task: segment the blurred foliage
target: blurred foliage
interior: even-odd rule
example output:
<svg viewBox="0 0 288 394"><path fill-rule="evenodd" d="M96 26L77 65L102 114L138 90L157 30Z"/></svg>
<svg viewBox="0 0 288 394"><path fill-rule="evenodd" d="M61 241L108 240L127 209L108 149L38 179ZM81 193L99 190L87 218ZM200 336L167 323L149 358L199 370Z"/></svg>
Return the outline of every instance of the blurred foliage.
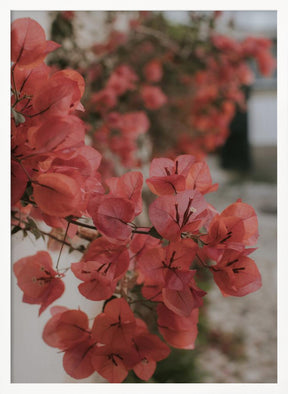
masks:
<svg viewBox="0 0 288 394"><path fill-rule="evenodd" d="M255 59L261 73L267 75L274 69L269 40L248 37L250 41L241 42L229 37L217 33L217 21L221 15L216 12L190 12L188 24L173 23L161 12L112 11L102 12L103 30L105 37L91 45L86 45L84 40L78 40L79 33L86 27L77 21L77 12L52 12L51 38L62 45L49 60L50 64L60 68L69 67L76 69L82 74L86 82L86 89L83 103L86 109L83 118L88 126L88 132L96 148L107 158L107 150L118 158L117 163L127 168L140 166L146 162L136 151L140 152L142 148L150 153L151 157L158 156L174 157L182 153L192 154L201 159L208 153L216 150L225 143L229 135L231 122L235 113L244 110L246 99L242 87L251 85L256 67L251 68L251 60ZM126 145L130 150L129 154L124 155L118 144L113 142L115 136L127 138L123 130L117 130L109 124L109 113L126 114L135 111L145 113L149 120L148 134L150 146L145 135L137 136L127 141ZM117 74L117 67L129 67L136 76L133 86L112 99L108 81ZM143 89L146 85L157 89L152 100L159 100L161 95L166 98L166 102L153 103L153 109L143 99ZM249 169L249 152L247 152L247 132L244 128L240 136L246 154L241 153ZM147 68L155 61L162 75L151 80L147 73ZM119 30L117 23L118 18L126 19L126 29ZM94 15L99 17L99 12L86 12L91 24ZM99 103L106 106L104 110L97 107Z"/></svg>

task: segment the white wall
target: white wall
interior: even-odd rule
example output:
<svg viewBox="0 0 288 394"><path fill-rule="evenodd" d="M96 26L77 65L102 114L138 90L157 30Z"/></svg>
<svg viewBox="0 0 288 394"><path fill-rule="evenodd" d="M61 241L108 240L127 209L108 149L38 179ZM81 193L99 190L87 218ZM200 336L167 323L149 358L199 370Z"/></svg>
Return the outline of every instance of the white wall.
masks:
<svg viewBox="0 0 288 394"><path fill-rule="evenodd" d="M248 119L249 141L252 146L277 146L277 96L275 90L271 90L269 91L253 91L248 103Z"/></svg>
<svg viewBox="0 0 288 394"><path fill-rule="evenodd" d="M47 36L49 31L50 27L49 13L46 11L13 11L12 9L11 14L11 20L13 23L13 20L20 18L25 18L29 17L36 20L42 27L45 31Z"/></svg>

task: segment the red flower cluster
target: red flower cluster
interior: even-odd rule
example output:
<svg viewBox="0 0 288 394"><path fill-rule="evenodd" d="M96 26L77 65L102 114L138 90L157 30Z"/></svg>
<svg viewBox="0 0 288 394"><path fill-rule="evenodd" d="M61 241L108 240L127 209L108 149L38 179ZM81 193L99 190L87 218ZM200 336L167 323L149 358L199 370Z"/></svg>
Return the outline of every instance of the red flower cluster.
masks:
<svg viewBox="0 0 288 394"><path fill-rule="evenodd" d="M59 219L71 215L80 216L85 213L90 196L103 189L98 180L101 175L97 172L101 159L100 153L93 148L85 145L85 124L75 115L75 111L84 110L80 100L84 92L85 84L83 77L77 72L73 70L65 70L53 72L43 61L48 51L55 49L59 45L46 41L44 32L40 25L28 17L13 22L11 42L12 46L12 100L12 205L16 204L20 199L25 191L28 183L33 187L27 202L36 203L41 212L44 221L48 224L58 222L58 227L64 227Z"/></svg>
<svg viewBox="0 0 288 394"><path fill-rule="evenodd" d="M123 382L131 369L140 379L149 380L154 373L157 362L167 357L170 351L169 346L184 349L193 349L197 334L198 313L206 293L197 286L198 269L202 266L211 271L215 281L224 295L243 296L261 287L261 276L253 260L247 257L254 249L248 248L256 243L258 236L258 226L256 214L253 208L239 200L220 213L205 201L205 194L217 190L217 185L213 184L207 164L190 155L180 155L176 159L156 158L151 163L147 185L156 196L148 210L152 227L139 227L133 222L143 209L142 193L143 177L142 172L132 171L118 177L108 178L103 185L98 170L102 155L90 146L84 145L85 125L77 116L75 111L84 110L80 101L85 88L84 79L74 70L53 71L43 61L47 52L57 46L46 40L42 28L33 20L25 18L12 23L12 202L14 231L30 231L37 236L40 231L31 217L43 221L54 229L65 229L65 237L59 241L73 248L66 238L66 234L72 239L85 224L79 218L90 219L93 223L85 226L97 231L97 238L85 245L82 259L69 267L80 282L78 288L81 295L92 301L106 300L103 312L94 319L93 326L89 329L88 318L84 312L60 307L52 307L52 317L45 326L43 338L47 344L64 352L63 363L65 371L76 379L83 379L96 371L110 382ZM39 315L64 292L63 274L58 269L59 258L55 270L48 252L42 251L33 256L23 257L14 264L14 272L23 295L23 302L40 305ZM144 113L137 111L124 114L113 112L107 114L105 127L119 130L129 138L146 132L150 124ZM106 91L113 91L117 97L134 88L137 79L131 69L125 66L117 69L110 77ZM167 345L155 334L151 334L145 322L135 317L139 312L137 305L147 305L147 301L154 309L156 317L154 323ZM159 63L152 62L144 69L147 81L156 82L162 77ZM142 295L135 291L135 286L140 287ZM102 103L99 95L95 103Z"/></svg>
<svg viewBox="0 0 288 394"><path fill-rule="evenodd" d="M139 136L146 133L150 127L150 121L145 111L154 111L162 107L168 101L167 97L163 92L160 86L155 86L154 83L160 83L163 75L162 65L160 59L153 59L144 66L143 71L144 79L137 75L133 67L127 64L121 64L115 67L109 77L105 82L103 88L91 94L87 106L88 109L91 114L101 119L100 127L98 126L94 132L93 137L95 146L103 153L105 161L105 154L107 150L119 157L123 166L128 167L139 166L140 161L137 154ZM112 31L108 42L102 47L98 45L93 45L93 52L98 54L105 53L114 53L117 47L122 45L121 33L119 33L119 38L115 31ZM103 71L100 66L99 72L95 74L95 68L91 67L88 71L88 75L91 77L92 81L99 80ZM137 110L131 111L123 110L122 102L128 100L130 108L134 108Z"/></svg>
<svg viewBox="0 0 288 394"><path fill-rule="evenodd" d="M93 83L87 105L89 114L85 119L93 124L93 129L95 146L106 156L107 150L118 157L125 168L140 166L141 160L137 154L137 143L142 143L138 133L128 133L125 125L119 123L123 116L135 113L141 114L142 118L146 117L144 134L148 131L152 141L165 137L165 144L154 145L153 150L157 155L166 151L166 155L173 157L184 152L200 158L224 144L229 135L231 122L237 109L244 109L246 104L243 88L252 84L254 77L250 61L254 59L261 74L266 77L272 74L276 66L272 51L272 42L268 39L249 37L241 41L216 33L213 20L221 14L217 13L201 20L201 15L194 14L195 22L193 36L188 30L177 38L163 20L159 24L159 32L156 28L157 16L151 13L144 17L139 13L138 18L131 20L130 29L123 33L117 30L117 15L114 15L107 27L110 31L107 41L93 46L92 51L97 60L89 64L83 70ZM207 25L202 27L206 19Z"/></svg>
<svg viewBox="0 0 288 394"><path fill-rule="evenodd" d="M241 87L251 85L254 80L254 75L247 61L254 59L262 76L269 76L274 72L276 65L275 59L272 55L271 50L272 43L268 39L249 37L240 42L226 36L214 34L211 37L211 48L200 46L195 50L196 57L203 64L202 68L196 71L193 77L187 75L182 77L182 82L192 94L188 94L185 104L182 97L177 105L186 107L187 117L190 127L197 131L198 137L192 142L184 133L179 140L179 150L186 153L195 154L203 148L207 151L213 151L217 147L223 145L229 134L229 127L235 113L237 106L244 109L246 104L246 100Z"/></svg>
<svg viewBox="0 0 288 394"><path fill-rule="evenodd" d="M135 318L127 302L122 298L116 298L107 303L103 312L94 319L92 330L88 326L88 316L80 310L69 310L63 307L51 308L53 316L47 323L43 332L43 339L48 345L64 351L63 364L65 371L71 376L77 379L81 379L89 376L95 371L112 383L120 383L127 377L128 371L132 369L140 379L147 380L152 376L156 368L156 362L166 358L170 352L169 347L162 342L158 336L150 334L144 321Z"/></svg>
<svg viewBox="0 0 288 394"><path fill-rule="evenodd" d="M133 111L122 113L115 110L119 103L119 99L128 92L135 91L138 78L134 71L128 65L119 65L111 74L103 89L92 94L89 102L88 107L92 113L97 113L101 116L102 124L94 133L95 146L104 153L107 149L120 157L122 164L127 167L137 165L137 158L135 153L137 150L137 140L140 135L146 133L151 125L145 111Z"/></svg>
<svg viewBox="0 0 288 394"><path fill-rule="evenodd" d="M216 283L224 295L243 296L260 288L262 284L260 274L254 261L246 256L256 249L245 248L245 246L252 246L257 242L258 236L258 223L256 213L252 207L239 200L235 203L230 205L220 214L215 215L209 226L207 235L200 237L205 246L200 250L200 255L205 258L209 258L216 261L216 265L210 267Z"/></svg>

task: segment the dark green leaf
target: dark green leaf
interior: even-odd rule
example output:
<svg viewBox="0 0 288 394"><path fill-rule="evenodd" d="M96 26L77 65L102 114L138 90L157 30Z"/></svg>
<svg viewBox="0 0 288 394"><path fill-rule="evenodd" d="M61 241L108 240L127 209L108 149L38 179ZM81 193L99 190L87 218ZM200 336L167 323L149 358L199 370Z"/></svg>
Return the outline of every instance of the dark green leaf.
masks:
<svg viewBox="0 0 288 394"><path fill-rule="evenodd" d="M155 228L156 227L151 227L151 228L148 233L150 235L155 238L162 239L163 237L159 234Z"/></svg>
<svg viewBox="0 0 288 394"><path fill-rule="evenodd" d="M14 227L11 232L11 235L16 234L16 233L21 230L23 229L19 226L14 226Z"/></svg>

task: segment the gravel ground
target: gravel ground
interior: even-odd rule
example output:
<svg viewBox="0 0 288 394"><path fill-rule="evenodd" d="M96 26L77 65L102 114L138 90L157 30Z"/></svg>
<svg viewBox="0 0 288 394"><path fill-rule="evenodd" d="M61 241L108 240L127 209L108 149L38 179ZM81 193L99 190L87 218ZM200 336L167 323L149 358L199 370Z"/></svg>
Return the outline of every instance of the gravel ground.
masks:
<svg viewBox="0 0 288 394"><path fill-rule="evenodd" d="M213 180L220 183L219 190L207 197L217 210L221 211L227 206L240 198L245 202L252 205L257 212L259 223L259 235L258 248L251 256L255 261L261 273L263 285L261 289L242 298L232 297L223 297L216 285L213 284L211 289L207 295L207 313L208 325L215 334L213 344L203 351L198 359L199 365L206 375L203 382L210 383L277 383L277 233L277 219L276 212L277 188L275 184L265 183L254 183L248 180L235 183L235 177L220 171L211 160L210 166Z"/></svg>

